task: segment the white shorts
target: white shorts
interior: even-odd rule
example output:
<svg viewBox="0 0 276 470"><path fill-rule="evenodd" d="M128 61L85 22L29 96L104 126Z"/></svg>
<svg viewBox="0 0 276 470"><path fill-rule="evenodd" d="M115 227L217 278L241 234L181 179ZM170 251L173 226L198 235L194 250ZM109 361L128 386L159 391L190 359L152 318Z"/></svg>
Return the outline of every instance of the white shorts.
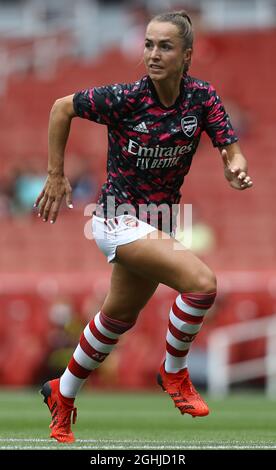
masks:
<svg viewBox="0 0 276 470"><path fill-rule="evenodd" d="M115 261L117 246L127 244L139 239L156 230L156 228L146 223L131 215L122 215L110 219L106 219L93 215L92 220L92 228L93 236L98 246L105 256L106 256L109 263Z"/></svg>

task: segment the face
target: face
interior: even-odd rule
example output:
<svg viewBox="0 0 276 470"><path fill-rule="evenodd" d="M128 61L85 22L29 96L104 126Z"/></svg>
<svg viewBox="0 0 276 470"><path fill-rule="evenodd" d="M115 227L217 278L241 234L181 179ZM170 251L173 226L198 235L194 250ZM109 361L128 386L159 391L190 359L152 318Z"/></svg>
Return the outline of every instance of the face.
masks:
<svg viewBox="0 0 276 470"><path fill-rule="evenodd" d="M177 26L169 22L163 22L151 21L146 29L144 56L144 61L148 74L152 80L158 81L165 80L169 78L176 78L182 75L184 65L191 57L191 49L183 49L183 41L179 35L179 31Z"/></svg>

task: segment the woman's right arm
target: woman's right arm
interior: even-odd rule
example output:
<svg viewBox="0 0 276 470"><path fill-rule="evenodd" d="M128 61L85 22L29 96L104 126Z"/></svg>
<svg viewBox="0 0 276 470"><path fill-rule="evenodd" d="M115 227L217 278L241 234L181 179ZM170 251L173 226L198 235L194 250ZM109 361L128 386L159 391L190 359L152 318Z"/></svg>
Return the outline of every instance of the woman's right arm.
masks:
<svg viewBox="0 0 276 470"><path fill-rule="evenodd" d="M72 190L68 179L64 174L64 153L70 130L71 119L76 116L73 105L73 94L57 100L52 107L49 120L48 141L48 176L44 187L42 191L35 202L34 207L39 207L39 211L38 215L45 223L47 220L51 211L50 222L55 223L63 197L66 196L66 203L69 208L73 208L72 201Z"/></svg>

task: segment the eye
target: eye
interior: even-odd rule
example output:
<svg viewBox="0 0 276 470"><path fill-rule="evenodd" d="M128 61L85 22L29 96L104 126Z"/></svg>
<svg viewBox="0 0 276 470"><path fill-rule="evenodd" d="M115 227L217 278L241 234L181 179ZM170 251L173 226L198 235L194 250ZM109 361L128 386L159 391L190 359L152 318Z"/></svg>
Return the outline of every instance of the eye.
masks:
<svg viewBox="0 0 276 470"><path fill-rule="evenodd" d="M172 49L172 46L168 44L163 44L161 47L162 49L167 51L168 50Z"/></svg>
<svg viewBox="0 0 276 470"><path fill-rule="evenodd" d="M150 48L152 45L150 42L145 42L145 48Z"/></svg>

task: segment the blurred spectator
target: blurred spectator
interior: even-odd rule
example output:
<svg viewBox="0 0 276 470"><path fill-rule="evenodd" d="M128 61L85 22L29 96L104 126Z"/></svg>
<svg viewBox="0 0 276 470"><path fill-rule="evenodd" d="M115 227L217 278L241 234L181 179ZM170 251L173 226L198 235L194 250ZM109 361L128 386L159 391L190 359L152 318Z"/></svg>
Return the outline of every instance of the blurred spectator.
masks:
<svg viewBox="0 0 276 470"><path fill-rule="evenodd" d="M43 188L45 180L47 176L45 172L40 169L43 163L39 157L31 160L23 160L10 169L9 174L2 177L0 181L0 219L12 215L28 214L32 211L34 202ZM82 206L95 200L99 187L98 181L92 174L87 161L76 156L72 156L68 164L68 173L70 176L73 193L74 207Z"/></svg>
<svg viewBox="0 0 276 470"><path fill-rule="evenodd" d="M16 179L15 186L15 205L16 211L23 212L29 212L33 205L33 202L38 194L40 193L43 188L43 185L45 181L45 177L41 175L36 175L29 172L25 174L19 174Z"/></svg>
<svg viewBox="0 0 276 470"><path fill-rule="evenodd" d="M14 213L26 213L31 211L33 207L34 202L38 195L42 190L45 182L46 176L40 168L39 157L38 157L32 161L25 161L18 167L14 168L13 173L13 191L12 189L13 198L12 205Z"/></svg>

